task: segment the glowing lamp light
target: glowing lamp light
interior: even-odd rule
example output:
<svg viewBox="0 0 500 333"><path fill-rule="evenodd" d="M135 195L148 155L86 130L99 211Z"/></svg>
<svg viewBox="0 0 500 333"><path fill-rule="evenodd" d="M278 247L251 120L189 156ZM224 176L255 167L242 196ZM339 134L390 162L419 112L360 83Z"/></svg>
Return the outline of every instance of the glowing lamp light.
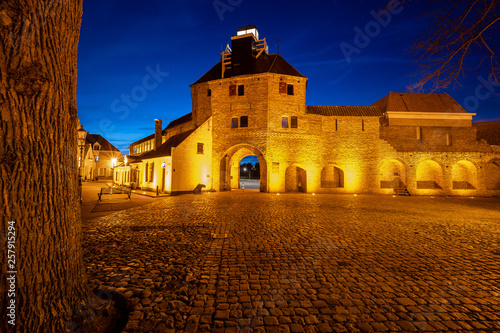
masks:
<svg viewBox="0 0 500 333"><path fill-rule="evenodd" d="M313 197L315 194L316 193L312 193Z"/></svg>
<svg viewBox="0 0 500 333"><path fill-rule="evenodd" d="M278 197L280 194L281 193L277 193Z"/></svg>
<svg viewBox="0 0 500 333"><path fill-rule="evenodd" d="M357 196L357 194L354 194L354 196Z"/></svg>
<svg viewBox="0 0 500 333"><path fill-rule="evenodd" d="M113 168L116 167L117 161L117 159L116 158L112 158L111 163L111 164Z"/></svg>

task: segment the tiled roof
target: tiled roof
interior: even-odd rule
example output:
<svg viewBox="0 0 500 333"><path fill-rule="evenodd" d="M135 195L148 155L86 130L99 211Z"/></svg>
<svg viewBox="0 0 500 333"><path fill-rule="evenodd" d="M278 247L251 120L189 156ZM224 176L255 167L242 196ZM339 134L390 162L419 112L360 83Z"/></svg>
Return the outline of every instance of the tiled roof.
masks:
<svg viewBox="0 0 500 333"><path fill-rule="evenodd" d="M450 113L467 113L467 111L460 106L453 98L446 93L400 93L390 92L390 94L371 105L373 106L377 106L384 112L427 112Z"/></svg>
<svg viewBox="0 0 500 333"><path fill-rule="evenodd" d="M139 144L146 141L153 139L155 136L154 132L153 134L150 135L141 139L136 141L129 145L129 148L134 145Z"/></svg>
<svg viewBox="0 0 500 333"><path fill-rule="evenodd" d="M186 139L194 130L191 130L175 135L170 138L159 147L155 150L150 151L145 153L145 154L140 156L142 160L159 157L171 156L171 148L176 147Z"/></svg>
<svg viewBox="0 0 500 333"><path fill-rule="evenodd" d="M181 124L186 123L192 120L192 113L189 113L185 115L170 122L166 128L165 129L165 130Z"/></svg>
<svg viewBox="0 0 500 333"><path fill-rule="evenodd" d="M192 113L189 113L185 115L170 122L166 128L162 130L162 135L165 135L167 130L177 125L181 124L186 123L192 120ZM154 133L150 135L134 142L129 145L129 149L132 146L136 145L149 140L154 139L155 135Z"/></svg>
<svg viewBox="0 0 500 333"><path fill-rule="evenodd" d="M299 72L282 57L277 54L270 54L263 53L256 59L253 67L250 73L245 73L248 74L273 73L302 77L306 77ZM222 65L220 61L211 69L193 84L196 84L213 80L222 79ZM224 77L231 77L229 74Z"/></svg>
<svg viewBox="0 0 500 333"><path fill-rule="evenodd" d="M500 145L500 121L492 121L488 122L476 122L472 124L477 130L477 136L478 140L484 139L486 141L491 145Z"/></svg>
<svg viewBox="0 0 500 333"><path fill-rule="evenodd" d="M103 137L101 135L97 134L87 134L86 141L86 143L92 144L99 143L101 147L100 150L107 151L115 151L119 152L119 150Z"/></svg>
<svg viewBox="0 0 500 333"><path fill-rule="evenodd" d="M381 117L382 113L378 107L374 106L307 106L306 113L319 115L326 116L347 116L370 117Z"/></svg>

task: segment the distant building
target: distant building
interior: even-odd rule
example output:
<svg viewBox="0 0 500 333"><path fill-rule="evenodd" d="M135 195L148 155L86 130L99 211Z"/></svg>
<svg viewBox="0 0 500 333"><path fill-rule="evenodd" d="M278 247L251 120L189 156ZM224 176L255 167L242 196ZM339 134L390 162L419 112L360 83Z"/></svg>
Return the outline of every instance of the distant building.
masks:
<svg viewBox="0 0 500 333"><path fill-rule="evenodd" d="M123 161L123 157L119 150L103 137L97 134L87 134L86 138L86 142L83 154L82 180L95 180L99 178L108 178L112 179L114 167Z"/></svg>
<svg viewBox="0 0 500 333"><path fill-rule="evenodd" d="M205 184L205 190L221 191L239 188L239 167L241 159L250 155L256 155L260 165L260 190L264 192L377 193L409 192L416 195L500 195L500 157L499 140L500 122L472 123L473 113L469 113L447 94L396 93L392 92L370 106L306 106L307 79L278 54L269 54L265 39L259 41L257 29L252 25L239 30L217 64L191 86L192 112L172 122L162 131L162 120L155 120L155 133L129 145L130 154L125 164L115 169L115 183L170 193L190 192L199 184Z"/></svg>

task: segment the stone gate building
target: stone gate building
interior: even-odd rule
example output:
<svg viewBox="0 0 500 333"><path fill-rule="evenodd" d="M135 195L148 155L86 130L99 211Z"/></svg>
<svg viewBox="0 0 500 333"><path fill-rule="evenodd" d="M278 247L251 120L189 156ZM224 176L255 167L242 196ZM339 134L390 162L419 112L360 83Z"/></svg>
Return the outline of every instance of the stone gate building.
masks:
<svg viewBox="0 0 500 333"><path fill-rule="evenodd" d="M392 92L370 106L306 106L307 79L278 54L269 54L265 39L260 39L257 29L252 25L239 29L217 64L191 86L192 112L172 122L162 131L162 120L155 120L155 133L129 145L130 153L125 164L115 169L115 182L122 184L169 193L191 192L198 184L206 185L205 190L225 191L239 186L239 167L241 159L250 155L256 155L261 166L260 190L264 192L352 193L390 193L407 191L415 195L500 195L500 122L481 123L477 127L472 121L473 113L469 113L447 94L401 93Z"/></svg>

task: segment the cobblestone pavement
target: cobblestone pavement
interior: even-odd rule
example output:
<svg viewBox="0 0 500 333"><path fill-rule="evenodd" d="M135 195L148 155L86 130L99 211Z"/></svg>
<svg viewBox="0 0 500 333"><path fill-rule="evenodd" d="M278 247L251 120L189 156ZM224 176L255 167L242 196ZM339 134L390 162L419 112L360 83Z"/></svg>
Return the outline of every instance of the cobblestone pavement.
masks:
<svg viewBox="0 0 500 333"><path fill-rule="evenodd" d="M174 196L148 205L119 212L90 221L85 226L86 259L92 287L101 290L116 290L125 296L131 313L125 332L374 332L395 331L500 332L500 198L451 198L333 195L237 193Z"/></svg>

